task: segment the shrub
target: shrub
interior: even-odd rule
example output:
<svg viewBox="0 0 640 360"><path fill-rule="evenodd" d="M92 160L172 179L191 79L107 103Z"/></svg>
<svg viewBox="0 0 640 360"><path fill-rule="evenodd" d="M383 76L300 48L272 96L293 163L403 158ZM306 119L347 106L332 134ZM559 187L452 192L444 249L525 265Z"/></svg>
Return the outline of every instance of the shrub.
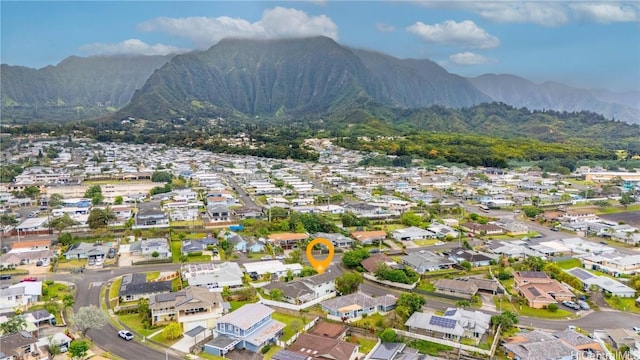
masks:
<svg viewBox="0 0 640 360"><path fill-rule="evenodd" d="M558 305L554 303L550 304L549 303L548 307L547 307L550 312L556 312L558 309Z"/></svg>
<svg viewBox="0 0 640 360"><path fill-rule="evenodd" d="M261 349L261 353L264 354L265 354L270 350L271 346L268 344L266 345Z"/></svg>

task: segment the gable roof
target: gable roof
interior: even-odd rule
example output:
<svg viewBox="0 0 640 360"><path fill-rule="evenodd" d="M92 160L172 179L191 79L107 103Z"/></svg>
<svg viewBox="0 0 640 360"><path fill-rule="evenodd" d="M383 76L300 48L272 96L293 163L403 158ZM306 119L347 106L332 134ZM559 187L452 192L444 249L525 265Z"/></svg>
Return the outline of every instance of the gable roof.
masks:
<svg viewBox="0 0 640 360"><path fill-rule="evenodd" d="M122 278L119 295L122 296L157 293L171 292L172 288L172 281L161 281L147 282L146 278L146 274L136 273L131 274L125 274Z"/></svg>
<svg viewBox="0 0 640 360"><path fill-rule="evenodd" d="M357 307L361 309L382 306L387 307L395 305L397 300L393 295L388 294L378 297L372 297L359 291L352 294L337 297L321 302L322 306L336 311L343 312L340 310L347 308L352 308Z"/></svg>
<svg viewBox="0 0 640 360"><path fill-rule="evenodd" d="M358 347L358 345L326 337L302 333L298 338L290 347L289 350L292 351L309 356L313 359L350 359L352 355Z"/></svg>
<svg viewBox="0 0 640 360"><path fill-rule="evenodd" d="M320 321L312 330L307 332L314 335L323 336L335 339L339 338L346 332L347 328L345 325L336 323L331 323L324 321Z"/></svg>
<svg viewBox="0 0 640 360"><path fill-rule="evenodd" d="M376 230L378 231L356 231L351 233L351 236L355 239L361 242L364 242L370 240L374 240L385 239L387 235L385 231L381 230Z"/></svg>
<svg viewBox="0 0 640 360"><path fill-rule="evenodd" d="M241 329L247 330L259 321L272 314L274 310L264 305L257 303L247 304L236 310L218 319L217 323L228 323Z"/></svg>
<svg viewBox="0 0 640 360"><path fill-rule="evenodd" d="M473 294L477 293L478 289L477 285L473 282L457 280L453 279L439 279L434 282L434 286L436 289L456 292L464 294Z"/></svg>
<svg viewBox="0 0 640 360"><path fill-rule="evenodd" d="M384 263L388 264L391 263L395 264L395 262L388 256L382 253L376 253L371 255L367 258L361 261L361 265L369 272L374 272L378 269L379 264Z"/></svg>

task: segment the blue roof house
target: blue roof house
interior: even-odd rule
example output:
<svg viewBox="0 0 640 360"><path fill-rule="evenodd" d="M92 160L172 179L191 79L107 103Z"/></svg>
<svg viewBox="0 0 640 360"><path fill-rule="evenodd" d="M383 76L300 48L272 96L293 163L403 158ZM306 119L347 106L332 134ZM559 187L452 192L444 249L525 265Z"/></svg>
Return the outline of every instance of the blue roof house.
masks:
<svg viewBox="0 0 640 360"><path fill-rule="evenodd" d="M218 356L222 356L234 348L239 349L245 349L256 353L267 344L275 342L282 333L286 325L272 318L273 309L258 303L247 304L233 312L218 318L216 330L219 336L215 339L221 338L219 342L211 341L205 345L205 352Z"/></svg>

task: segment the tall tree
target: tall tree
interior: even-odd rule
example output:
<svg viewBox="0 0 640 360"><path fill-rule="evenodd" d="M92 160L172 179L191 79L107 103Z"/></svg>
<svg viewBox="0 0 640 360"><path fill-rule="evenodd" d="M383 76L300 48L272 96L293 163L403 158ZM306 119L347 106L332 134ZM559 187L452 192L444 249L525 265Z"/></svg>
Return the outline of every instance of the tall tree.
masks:
<svg viewBox="0 0 640 360"><path fill-rule="evenodd" d="M75 340L70 343L68 350L69 354L73 360L79 360L84 359L87 355L89 348L90 350L90 343L86 340Z"/></svg>
<svg viewBox="0 0 640 360"><path fill-rule="evenodd" d="M93 305L82 307L73 315L73 321L77 329L85 336L88 330L93 329L99 329L103 327L107 322L107 318L100 308Z"/></svg>
<svg viewBox="0 0 640 360"><path fill-rule="evenodd" d="M48 222L48 226L58 231L58 235L59 235L66 229L72 226L78 225L80 223L69 216L70 215L66 213L62 216L53 218Z"/></svg>
<svg viewBox="0 0 640 360"><path fill-rule="evenodd" d="M91 229L104 228L108 227L109 223L110 223L116 219L116 217L112 210L108 207L104 209L93 209L90 213L88 219L88 224Z"/></svg>
<svg viewBox="0 0 640 360"><path fill-rule="evenodd" d="M92 204L95 205L102 203L104 199L103 197L102 190L100 185L93 185L87 189L84 195L84 197L89 198L92 200Z"/></svg>
<svg viewBox="0 0 640 360"><path fill-rule="evenodd" d="M628 206L629 205L635 202L635 199L631 192L627 191L627 192L622 193L620 200L619 200L621 205L623 205L626 210Z"/></svg>
<svg viewBox="0 0 640 360"><path fill-rule="evenodd" d="M344 295L356 292L359 287L359 285L363 283L363 277L361 273L351 271L343 273L343 275L335 279L336 289L338 292Z"/></svg>
<svg viewBox="0 0 640 360"><path fill-rule="evenodd" d="M0 329L3 335L7 335L17 333L22 330L26 329L27 325L26 320L22 315L15 315L11 317L6 321L0 324Z"/></svg>

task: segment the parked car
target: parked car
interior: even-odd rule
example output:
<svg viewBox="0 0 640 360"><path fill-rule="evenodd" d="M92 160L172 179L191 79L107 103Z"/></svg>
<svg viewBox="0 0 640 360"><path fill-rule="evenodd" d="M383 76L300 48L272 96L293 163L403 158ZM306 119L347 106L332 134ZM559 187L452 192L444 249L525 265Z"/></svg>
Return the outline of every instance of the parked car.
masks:
<svg viewBox="0 0 640 360"><path fill-rule="evenodd" d="M61 345L59 349L60 353L64 353L68 352L68 347L65 345Z"/></svg>
<svg viewBox="0 0 640 360"><path fill-rule="evenodd" d="M96 259L95 264L97 266L102 266L104 262L105 261L101 258L97 258L99 259Z"/></svg>
<svg viewBox="0 0 640 360"><path fill-rule="evenodd" d="M128 341L132 340L134 337L132 333L126 330L121 330L118 332L118 336Z"/></svg>
<svg viewBox="0 0 640 360"><path fill-rule="evenodd" d="M89 258L88 261L88 265L91 266L95 265L95 258Z"/></svg>
<svg viewBox="0 0 640 360"><path fill-rule="evenodd" d="M590 310L590 307L586 301L582 300L581 300L576 301L576 302L582 310Z"/></svg>
<svg viewBox="0 0 640 360"><path fill-rule="evenodd" d="M114 258L116 254L116 252L114 248L110 248L107 255L108 258Z"/></svg>
<svg viewBox="0 0 640 360"><path fill-rule="evenodd" d="M634 330L632 331L639 332L640 332L640 326L638 326L631 328Z"/></svg>
<svg viewBox="0 0 640 360"><path fill-rule="evenodd" d="M285 256L283 255L278 255L274 258L278 260L284 260L285 258Z"/></svg>
<svg viewBox="0 0 640 360"><path fill-rule="evenodd" d="M12 275L10 274L0 274L0 280L4 280L11 279Z"/></svg>
<svg viewBox="0 0 640 360"><path fill-rule="evenodd" d="M556 232L560 231L559 230L557 227L553 227L549 230Z"/></svg>
<svg viewBox="0 0 640 360"><path fill-rule="evenodd" d="M37 278L35 277L26 277L19 281L22 282L36 282L37 280Z"/></svg>
<svg viewBox="0 0 640 360"><path fill-rule="evenodd" d="M580 305L572 301L563 301L562 304L567 307L571 308L575 310L580 310Z"/></svg>
<svg viewBox="0 0 640 360"><path fill-rule="evenodd" d="M263 260L272 260L272 256L267 255L265 256L264 256L260 259Z"/></svg>
<svg viewBox="0 0 640 360"><path fill-rule="evenodd" d="M39 260L39 261L36 262L36 266L38 266L38 267L43 265L43 262Z"/></svg>

